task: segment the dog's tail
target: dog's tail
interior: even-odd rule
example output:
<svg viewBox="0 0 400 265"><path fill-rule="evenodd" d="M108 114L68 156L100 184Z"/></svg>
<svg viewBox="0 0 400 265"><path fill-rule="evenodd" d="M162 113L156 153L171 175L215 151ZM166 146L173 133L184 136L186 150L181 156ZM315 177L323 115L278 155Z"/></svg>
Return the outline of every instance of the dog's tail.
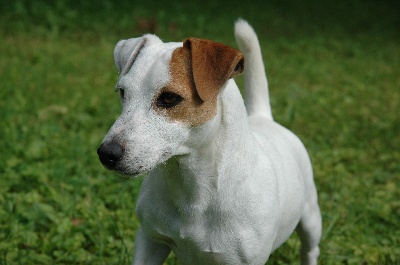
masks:
<svg viewBox="0 0 400 265"><path fill-rule="evenodd" d="M259 42L256 34L252 27L244 19L239 19L235 24L235 37L238 45L245 58L245 67L244 72L245 86L246 108L249 116L252 115L259 115L264 116L272 120L273 119L270 104L267 78L265 74L264 66Z"/></svg>

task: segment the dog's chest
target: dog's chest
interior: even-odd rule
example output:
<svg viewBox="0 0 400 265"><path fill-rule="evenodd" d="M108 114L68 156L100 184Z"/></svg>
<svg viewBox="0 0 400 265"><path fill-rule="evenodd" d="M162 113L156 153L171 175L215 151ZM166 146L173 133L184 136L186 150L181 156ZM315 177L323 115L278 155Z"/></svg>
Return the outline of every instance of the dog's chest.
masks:
<svg viewBox="0 0 400 265"><path fill-rule="evenodd" d="M164 192L158 189L158 195L154 196L154 192L142 189L136 210L142 225L145 230L154 240L167 244L174 249L178 247L187 246L195 247L205 251L217 250L219 244L213 244L212 239L218 231L222 231L220 220L228 218L219 212L215 211L215 207L210 205L206 206L197 204L176 204L169 200L168 196L160 196ZM151 199L148 195L152 193ZM218 225L219 229L215 229Z"/></svg>
<svg viewBox="0 0 400 265"><path fill-rule="evenodd" d="M258 257L264 258L265 247L271 238L265 229L267 217L252 215L256 210L242 206L234 205L220 204L218 197L211 199L208 205L185 204L177 205L170 201L167 196L162 196L165 192L164 188L159 186L156 193L156 187L143 185L138 201L137 212L143 228L152 239L163 244L167 244L184 264L241 264ZM254 205L254 208L260 208L260 205Z"/></svg>

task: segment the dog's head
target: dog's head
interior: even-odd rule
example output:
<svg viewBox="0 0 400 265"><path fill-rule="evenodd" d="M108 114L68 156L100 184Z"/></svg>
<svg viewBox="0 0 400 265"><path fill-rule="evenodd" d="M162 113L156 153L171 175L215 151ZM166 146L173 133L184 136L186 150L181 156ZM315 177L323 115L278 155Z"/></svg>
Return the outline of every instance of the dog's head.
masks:
<svg viewBox="0 0 400 265"><path fill-rule="evenodd" d="M153 35L146 36L120 41L116 46L114 52L115 64L120 74L115 90L119 92L122 105L122 113L105 137L97 152L101 161L107 168L112 169L124 174L135 175L148 171L175 155L181 155L188 151L183 147L195 129L207 125L215 116L217 112L217 98L220 90L229 79L243 71L244 61L242 54L238 51L222 44L202 39L187 39L182 43L164 43L157 37Z"/></svg>

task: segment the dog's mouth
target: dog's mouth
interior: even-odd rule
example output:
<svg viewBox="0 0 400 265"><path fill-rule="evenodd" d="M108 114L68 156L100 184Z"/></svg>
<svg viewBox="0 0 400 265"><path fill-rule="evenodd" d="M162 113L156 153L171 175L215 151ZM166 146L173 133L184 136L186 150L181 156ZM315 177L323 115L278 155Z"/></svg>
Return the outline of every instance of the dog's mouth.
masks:
<svg viewBox="0 0 400 265"><path fill-rule="evenodd" d="M117 173L123 177L130 178L134 178L140 176L145 175L153 168L148 168L144 166L140 166L136 169L124 167L124 164L120 161L115 162L113 161L105 160L99 157L100 162L103 164L106 169L113 171Z"/></svg>

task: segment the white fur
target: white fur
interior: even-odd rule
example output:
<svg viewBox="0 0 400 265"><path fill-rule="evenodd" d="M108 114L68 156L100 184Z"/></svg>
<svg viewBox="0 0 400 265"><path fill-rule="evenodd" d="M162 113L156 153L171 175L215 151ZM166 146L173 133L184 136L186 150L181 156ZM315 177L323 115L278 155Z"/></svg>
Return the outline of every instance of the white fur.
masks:
<svg viewBox="0 0 400 265"><path fill-rule="evenodd" d="M117 88L124 88L123 112L103 141L122 141L126 147L123 159L118 164L116 170L129 174L136 174L150 170L143 183L137 203L137 213L142 225L136 235L133 265L162 264L172 249L182 264L264 264L272 251L281 245L297 227L302 243L302 264L316 264L319 252L318 245L321 234L321 220L311 166L306 150L298 138L289 131L273 121L268 98L268 89L257 36L247 22L240 20L235 26L235 35L246 60L245 81L247 96L246 107L235 83L231 78L218 95L216 116L204 124L194 128L170 120L153 110L151 106L154 96L170 79L168 64L173 50L182 43L163 43L154 36L143 36L148 39L134 60L132 68L118 80ZM121 72L128 63L139 39L130 39L131 45L124 48L123 42L116 46L116 63Z"/></svg>
<svg viewBox="0 0 400 265"><path fill-rule="evenodd" d="M235 37L240 50L245 54L246 64L244 72L246 77L245 80L246 106L249 116L254 115L263 115L270 119L273 119L270 105L267 79L264 68L261 51L256 34L252 28L245 20L239 19L235 25Z"/></svg>

